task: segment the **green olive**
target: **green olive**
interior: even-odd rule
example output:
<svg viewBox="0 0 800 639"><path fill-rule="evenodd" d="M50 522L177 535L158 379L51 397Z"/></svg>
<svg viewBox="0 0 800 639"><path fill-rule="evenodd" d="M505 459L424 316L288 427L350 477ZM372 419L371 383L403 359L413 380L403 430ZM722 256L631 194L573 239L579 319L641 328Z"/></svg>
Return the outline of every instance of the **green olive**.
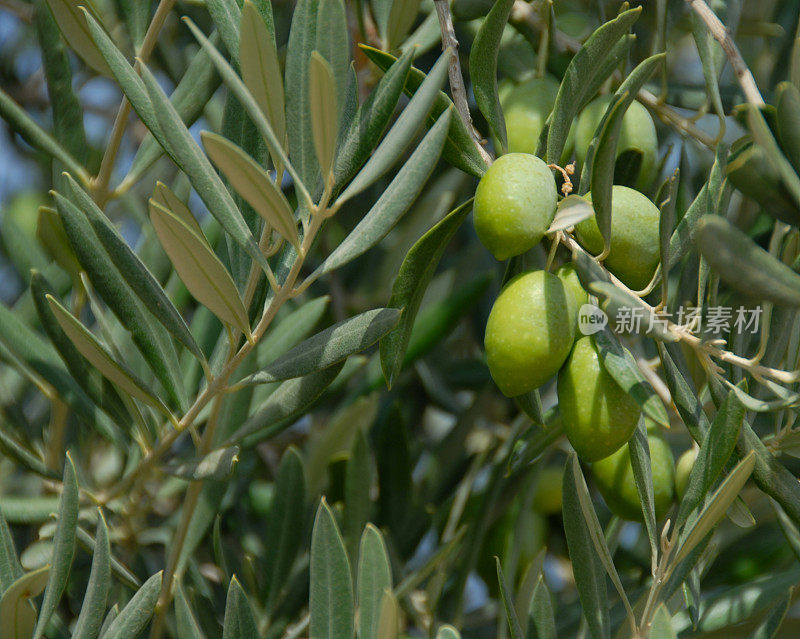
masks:
<svg viewBox="0 0 800 639"><path fill-rule="evenodd" d="M554 376L567 358L574 338L566 291L560 279L551 273L539 270L522 273L507 283L493 305L487 323L485 338L485 346L490 373L502 393L510 397L534 390Z"/></svg>
<svg viewBox="0 0 800 639"><path fill-rule="evenodd" d="M642 193L624 186L614 186L612 190L612 207L610 251L605 260L605 266L629 287L635 290L644 289L652 279L660 259L659 226L660 213L657 207ZM580 222L576 227L577 238L586 249L595 254L601 254L604 245L596 219L592 216ZM585 197L591 202L591 192Z"/></svg>
<svg viewBox="0 0 800 639"><path fill-rule="evenodd" d="M641 190L649 188L655 176L658 156L658 141L653 120L646 108L639 102L633 101L624 115L616 150L616 158L619 159L622 154L637 152L642 156L634 181L631 185ZM585 162L589 146L606 111L613 98L611 95L604 95L589 103L583 110L577 120L575 139L575 152L577 159L581 165Z"/></svg>
<svg viewBox="0 0 800 639"><path fill-rule="evenodd" d="M546 164L536 156L520 153L510 153L497 159L482 177L476 191L473 208L473 218L478 238L498 260L504 260L523 253L538 244L554 219L557 202L556 186L554 176Z"/></svg>
<svg viewBox="0 0 800 639"><path fill-rule="evenodd" d="M637 521L643 521L643 514L631 464L629 446L623 446L617 452L593 464L592 471L598 489L612 512L622 518ZM661 519L666 513L673 500L674 491L675 465L669 445L659 435L648 435L648 443L650 455L653 485L653 494L656 518Z"/></svg>
<svg viewBox="0 0 800 639"><path fill-rule="evenodd" d="M536 480L532 501L533 509L537 512L544 515L551 515L561 513L562 507L562 485L563 468L559 467L551 466L541 470Z"/></svg>
<svg viewBox="0 0 800 639"><path fill-rule="evenodd" d="M560 278L566 290L570 311L570 316L574 318L573 325L576 335L578 328L578 317L580 309L583 305L588 303L589 299L588 294L583 288L574 266L572 263L565 263L555 270L555 275Z"/></svg>
<svg viewBox="0 0 800 639"><path fill-rule="evenodd" d="M675 487L678 498L682 500L686 492L689 478L697 456L697 450L693 448L684 452L679 458L676 465L675 476Z"/></svg>
<svg viewBox="0 0 800 639"><path fill-rule="evenodd" d="M591 462L607 457L619 449L629 440L637 425L641 411L639 406L616 382L604 368L593 340L589 335L577 340L569 357L558 376L558 404L566 436L577 453L584 461Z"/></svg>

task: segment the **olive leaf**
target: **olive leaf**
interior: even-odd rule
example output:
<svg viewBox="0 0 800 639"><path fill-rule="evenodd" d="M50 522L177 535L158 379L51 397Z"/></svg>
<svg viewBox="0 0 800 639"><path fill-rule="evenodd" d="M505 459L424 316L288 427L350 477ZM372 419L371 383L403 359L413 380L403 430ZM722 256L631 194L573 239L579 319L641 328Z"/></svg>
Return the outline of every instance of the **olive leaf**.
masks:
<svg viewBox="0 0 800 639"><path fill-rule="evenodd" d="M314 144L318 161L325 180L331 173L338 134L337 125L337 118L338 110L334 102L332 109L329 100L335 100L336 92L332 68L325 58L316 51L312 51L309 69L309 84L311 111L311 120Z"/></svg>

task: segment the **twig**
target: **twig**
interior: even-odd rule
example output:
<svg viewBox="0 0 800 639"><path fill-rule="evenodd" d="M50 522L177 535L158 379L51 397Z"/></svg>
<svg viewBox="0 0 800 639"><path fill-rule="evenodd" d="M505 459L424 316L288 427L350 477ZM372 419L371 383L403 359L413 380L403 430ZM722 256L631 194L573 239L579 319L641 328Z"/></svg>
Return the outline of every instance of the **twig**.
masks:
<svg viewBox="0 0 800 639"><path fill-rule="evenodd" d="M458 52L459 44L455 36L453 20L448 0L434 0L440 25L442 40L442 50L446 51L449 47L452 51L449 67L449 80L454 103L459 116L465 125L473 140L479 152L487 164L491 164L492 158L483 146L482 137L473 124L469 109L466 90L462 74Z"/></svg>
<svg viewBox="0 0 800 639"><path fill-rule="evenodd" d="M686 118L673 108L666 104L659 98L646 89L641 89L637 94L637 98L640 102L653 111L662 118L675 125L696 140L711 150L715 149L717 144L714 138L703 131L698 127L691 120Z"/></svg>
<svg viewBox="0 0 800 639"><path fill-rule="evenodd" d="M729 60L740 85L748 102L757 107L762 107L765 103L752 74L731 36L729 31L707 4L704 0L686 0L687 3L703 21L716 41L721 45Z"/></svg>

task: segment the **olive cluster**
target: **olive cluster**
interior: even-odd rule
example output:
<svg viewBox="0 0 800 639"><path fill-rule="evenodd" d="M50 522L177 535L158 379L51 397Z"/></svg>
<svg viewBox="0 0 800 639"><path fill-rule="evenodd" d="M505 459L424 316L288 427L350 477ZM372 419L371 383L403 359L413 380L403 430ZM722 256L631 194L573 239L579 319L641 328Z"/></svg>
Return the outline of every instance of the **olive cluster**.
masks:
<svg viewBox="0 0 800 639"><path fill-rule="evenodd" d="M611 510L622 518L641 520L642 516L627 445L641 417L641 406L619 386L604 366L593 337L578 334L579 309L590 300L572 264L568 262L554 271L532 270L518 274L506 283L490 311L485 334L486 359L493 379L503 394L511 398L534 390L556 376L560 419L568 440L581 459L592 464L596 484ZM543 129L557 96L558 84L550 78L529 80L514 87L504 86L501 95L508 135L508 153L498 158L482 177L475 194L473 217L478 238L499 261L523 254L540 243L554 219L559 201L554 171L535 155ZM646 108L634 101L624 116L616 158L637 156L636 171L625 176L629 185L613 185L610 245L604 260L605 267L632 290L644 289L653 277L659 262L659 209L639 189L647 189L655 178L658 143L654 124ZM648 433L657 517L663 516L674 498L675 465L670 448L651 424ZM586 105L572 128L562 162L575 158L579 165L585 162L588 147L612 98L603 96ZM601 254L605 245L593 215L575 226L576 240L591 254ZM584 196L591 204L591 191Z"/></svg>

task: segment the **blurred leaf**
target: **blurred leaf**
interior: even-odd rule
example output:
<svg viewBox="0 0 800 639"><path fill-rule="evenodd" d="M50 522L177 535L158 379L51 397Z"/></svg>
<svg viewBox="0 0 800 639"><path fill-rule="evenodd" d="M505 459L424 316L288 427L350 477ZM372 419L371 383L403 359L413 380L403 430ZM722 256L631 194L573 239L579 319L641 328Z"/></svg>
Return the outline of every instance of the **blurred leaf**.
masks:
<svg viewBox="0 0 800 639"><path fill-rule="evenodd" d="M175 583L175 608L177 631L177 639L205 639L205 635L201 629L199 624L187 598L180 580Z"/></svg>
<svg viewBox="0 0 800 639"><path fill-rule="evenodd" d="M549 235L575 226L580 222L594 215L594 210L591 203L586 200L582 197L577 195L569 195L558 203L557 211L554 219L546 233Z"/></svg>
<svg viewBox="0 0 800 639"><path fill-rule="evenodd" d="M79 505L79 492L75 468L69 453L67 453L62 484L63 488L59 503L57 525L53 540L53 551L48 579L33 638L38 639L44 636L46 628L66 588L75 550L75 539Z"/></svg>
<svg viewBox="0 0 800 639"><path fill-rule="evenodd" d="M91 36L84 17L81 13L81 8L76 0L46 0L62 34L69 45L85 62L97 72L110 77L112 74L104 58L98 50ZM95 15L91 1L81 2L84 7L90 8Z"/></svg>
<svg viewBox="0 0 800 639"><path fill-rule="evenodd" d="M79 161L77 160L47 132L38 125L25 110L21 107L4 91L0 88L0 117L30 145L62 163L66 169L78 176L86 184L89 180L89 176Z"/></svg>
<svg viewBox="0 0 800 639"><path fill-rule="evenodd" d="M222 638L227 639L259 639L259 634L254 612L246 594L235 575L231 580L227 595Z"/></svg>
<svg viewBox="0 0 800 639"><path fill-rule="evenodd" d="M766 156L767 161L780 176L786 188L794 201L796 206L800 206L800 178L781 150L774 136L770 127L767 123L762 112L753 105L748 105L747 114L748 124L753 136L754 141L762 148Z"/></svg>
<svg viewBox="0 0 800 639"><path fill-rule="evenodd" d="M710 426L710 422L705 413L695 391L687 380L688 373L684 374L674 360L670 352L671 346L660 343L657 346L662 364L665 381L669 390L678 413L695 441L701 442Z"/></svg>
<svg viewBox="0 0 800 639"><path fill-rule="evenodd" d="M10 634L9 639L29 639L32 635L36 621L36 612L30 600L38 596L47 585L50 567L46 566L35 571L24 574L11 584L5 591L0 601L0 627Z"/></svg>
<svg viewBox="0 0 800 639"><path fill-rule="evenodd" d="M540 574L536 583L531 600L528 614L528 618L526 639L557 639L556 631L556 627L551 595L542 575Z"/></svg>
<svg viewBox="0 0 800 639"><path fill-rule="evenodd" d="M380 531L371 524L367 524L361 539L358 562L357 585L359 615L358 620L358 639L384 639L380 632L380 627L382 608L386 592L392 593L392 577L388 554Z"/></svg>
<svg viewBox="0 0 800 639"><path fill-rule="evenodd" d="M113 620L105 631L101 630L102 639L135 639L146 627L155 608L162 586L162 573L158 572L148 579Z"/></svg>
<svg viewBox="0 0 800 639"><path fill-rule="evenodd" d="M323 369L363 350L373 344L396 325L402 313L395 309L382 308L365 312L336 324L309 338L268 365L262 370L243 379L241 384L258 384L283 380L303 376Z"/></svg>
<svg viewBox="0 0 800 639"><path fill-rule="evenodd" d="M232 446L215 450L202 457L189 459L184 461L177 461L163 466L163 471L170 475L188 480L196 480L209 479L220 480L228 478L233 472L234 467L238 460L239 446Z"/></svg>
<svg viewBox="0 0 800 639"><path fill-rule="evenodd" d="M475 146L471 135L460 118L456 117L451 120L450 129L447 136L442 154L444 159L454 166L471 175L480 178L488 167ZM359 47L366 56L384 71L390 67L397 59L390 54L360 43ZM435 124L441 114L454 104L446 93L440 91L428 116L427 124L429 128ZM426 74L412 66L404 88L407 95L412 96L417 92L426 78Z"/></svg>
<svg viewBox="0 0 800 639"><path fill-rule="evenodd" d="M110 557L110 564L112 575L116 576L121 583L132 589L138 589L142 585L138 578L123 564L112 554ZM78 524L76 531L76 538L79 544L88 552L94 554L96 543L95 538L93 537Z"/></svg>
<svg viewBox="0 0 800 639"><path fill-rule="evenodd" d="M334 83L333 72L329 63L316 51L312 51L309 69L309 81L311 120L314 144L317 158L325 180L331 173L338 134L336 99L336 89Z"/></svg>
<svg viewBox="0 0 800 639"><path fill-rule="evenodd" d="M435 639L461 639L461 634L453 627L448 625L444 625L439 628Z"/></svg>
<svg viewBox="0 0 800 639"><path fill-rule="evenodd" d="M729 506L733 502L752 473L755 463L755 453L751 452L743 458L729 474L694 520L688 523L678 547L673 563L677 564L689 555L694 548L714 527L721 520Z"/></svg>
<svg viewBox="0 0 800 639"><path fill-rule="evenodd" d="M370 517L372 504L371 495L373 484L373 475L369 447L364 429L358 429L353 438L353 442L345 471L344 499L346 516L343 520L342 525L349 556L358 557L359 538Z"/></svg>
<svg viewBox="0 0 800 639"><path fill-rule="evenodd" d="M18 579L23 575L23 572L16 551L12 534L7 522L0 508L0 597Z"/></svg>
<svg viewBox="0 0 800 639"><path fill-rule="evenodd" d="M102 512L98 508L98 519L91 571L86 591L78 618L72 636L84 639L97 639L105 614L111 576L111 554L107 526Z"/></svg>
<svg viewBox="0 0 800 639"><path fill-rule="evenodd" d="M204 131L201 136L205 148L212 160L221 170L233 186L252 207L258 212L261 217L285 239L299 249L299 239L296 225L291 208L282 192L276 185L268 173L262 168L243 150L223 137L210 132Z"/></svg>
<svg viewBox="0 0 800 639"><path fill-rule="evenodd" d="M497 576L500 588L500 592L502 600L511 639L523 639L523 633L513 605L513 596L509 591L501 565L500 558L495 556Z"/></svg>
<svg viewBox="0 0 800 639"><path fill-rule="evenodd" d="M663 270L668 267L670 255L670 240L674 232L676 221L676 202L678 194L679 180L679 168L674 173L660 192L656 202L659 208L659 221L660 261L658 268L660 270L663 286L663 296L666 300L668 291L667 287L669 280L668 273Z"/></svg>
<svg viewBox="0 0 800 639"><path fill-rule="evenodd" d="M690 512L702 502L722 472L735 448L745 415L745 408L732 390L719 408L707 433L695 460L675 522L677 527L685 522Z"/></svg>
<svg viewBox="0 0 800 639"><path fill-rule="evenodd" d="M207 307L224 322L237 328L249 338L250 332L248 316L235 284L227 270L210 248L204 238L200 237L176 215L151 198L150 203L150 217L160 241L181 279L195 298Z"/></svg>
<svg viewBox="0 0 800 639"><path fill-rule="evenodd" d="M307 494L305 470L302 458L295 448L291 447L284 454L276 476L275 493L266 527L265 536L266 541L264 554L267 574L267 594L265 603L268 610L273 607L285 585L304 537L298 533L302 530L305 519Z"/></svg>
<svg viewBox="0 0 800 639"><path fill-rule="evenodd" d="M339 197L336 202L344 202L367 188L387 172L398 160L414 139L421 126L426 119L447 76L449 56L449 51L445 51L439 58L429 74L421 84L392 127L362 169ZM418 152L432 136L433 130L442 128L442 121L445 120L445 131L440 135L443 144L449 120L448 116L438 119L436 124L398 174L402 174L413 163Z"/></svg>
<svg viewBox="0 0 800 639"><path fill-rule="evenodd" d="M274 35L268 29L255 6L248 0L243 4L240 34L240 63L243 82L261 109L264 115L271 125L277 139L286 150L286 122L283 79ZM273 155L273 162L277 167L280 163L280 159Z"/></svg>
<svg viewBox="0 0 800 639"><path fill-rule="evenodd" d="M691 11L691 22L692 32L699 55L708 98L721 121L720 124L724 127L725 112L722 103L718 78L719 66L716 62L715 57L717 45L711 32L696 11Z"/></svg>
<svg viewBox="0 0 800 639"><path fill-rule="evenodd" d="M54 298L48 295L47 299L54 314L60 326L81 354L107 378L119 388L133 397L167 414L168 410L161 400L156 397L124 364L117 362L101 343L66 309Z"/></svg>
<svg viewBox="0 0 800 639"><path fill-rule="evenodd" d="M385 336L380 343L381 366L388 386L391 387L402 367L420 303L448 244L471 210L472 199L455 209L420 238L408 252L393 283L392 294L388 303L389 307L400 308L403 312L398 326Z"/></svg>
<svg viewBox="0 0 800 639"><path fill-rule="evenodd" d="M772 639L778 636L778 632L788 612L792 599L794 587L790 587L787 592L766 615L753 634L751 639Z"/></svg>
<svg viewBox="0 0 800 639"><path fill-rule="evenodd" d="M800 305L800 275L768 253L724 218L712 215L703 217L697 224L696 239L699 250L711 266L729 286L747 295L777 304L796 307Z"/></svg>
<svg viewBox="0 0 800 639"><path fill-rule="evenodd" d="M310 635L316 639L339 639L352 636L354 628L354 597L350 568L344 544L332 513L323 496L317 511L312 534L310 566Z"/></svg>
<svg viewBox="0 0 800 639"><path fill-rule="evenodd" d="M472 43L469 60L470 77L476 104L486 119L493 134L500 142L503 153L507 152L508 145L505 122L498 95L497 72L497 61L501 38L514 4L513 0L500 0L495 2L480 27Z"/></svg>
<svg viewBox="0 0 800 639"><path fill-rule="evenodd" d="M654 500L653 479L649 445L645 421L641 418L628 444L629 456L634 480L641 505L645 527L650 545L651 561L651 571L654 575L657 565L659 547Z"/></svg>
<svg viewBox="0 0 800 639"><path fill-rule="evenodd" d="M578 478L579 468L577 459L573 452L565 467L563 479L563 496L562 509L566 539L575 577L575 581L585 619L592 637L598 638L610 636L610 624L606 583L606 575L590 529L591 525L585 518L578 488L579 480L585 485L582 475Z"/></svg>
<svg viewBox="0 0 800 639"><path fill-rule="evenodd" d="M323 262L314 272L311 277L316 277L334 270L353 260L377 244L391 229L408 209L421 191L437 162L440 155L452 112L448 111L426 135L414 152L373 206L350 233ZM369 162L362 172L370 170Z"/></svg>
<svg viewBox="0 0 800 639"><path fill-rule="evenodd" d="M797 119L800 112L800 89L787 82L778 85L776 98L777 122L778 133L782 149L796 171L800 171L800 120Z"/></svg>
<svg viewBox="0 0 800 639"><path fill-rule="evenodd" d="M66 180L71 193L71 199L78 207L89 222L108 255L124 279L145 306L165 328L201 361L205 360L204 355L197 345L181 315L167 296L162 287L136 254L130 248L117 230L89 196L68 174Z"/></svg>
<svg viewBox="0 0 800 639"><path fill-rule="evenodd" d="M672 627L672 623L671 616L663 602L656 610L651 626L649 637L652 639L677 639L677 635Z"/></svg>
<svg viewBox="0 0 800 639"><path fill-rule="evenodd" d="M547 134L546 158L551 162L557 162L560 158L567 139L568 132L581 108L592 98L599 87L615 68L603 63L614 58L609 54L637 20L641 11L640 7L623 12L616 18L599 27L586 41L570 62L563 79L550 118L550 124Z"/></svg>
<svg viewBox="0 0 800 639"><path fill-rule="evenodd" d="M646 415L663 426L670 427L669 419L663 403L643 374L631 353L621 345L618 338L607 328L595 334L594 338L600 357L605 368L620 387L624 390L639 404Z"/></svg>

